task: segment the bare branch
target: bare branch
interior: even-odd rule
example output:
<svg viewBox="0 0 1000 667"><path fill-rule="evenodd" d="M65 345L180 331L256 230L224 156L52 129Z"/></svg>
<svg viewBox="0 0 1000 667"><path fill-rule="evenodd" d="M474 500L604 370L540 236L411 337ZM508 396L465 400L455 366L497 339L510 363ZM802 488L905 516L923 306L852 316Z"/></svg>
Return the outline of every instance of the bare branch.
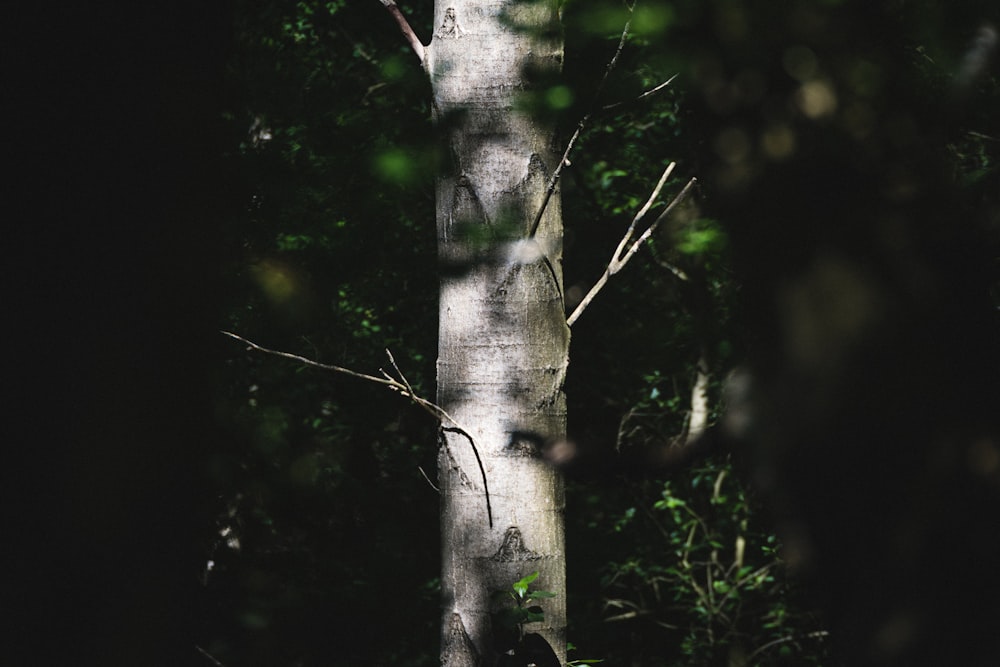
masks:
<svg viewBox="0 0 1000 667"><path fill-rule="evenodd" d="M652 234L661 222L668 218L677 206L686 200L697 181L693 176L681 191L658 217L632 245L620 264L622 267L636 253L641 246Z"/></svg>
<svg viewBox="0 0 1000 667"><path fill-rule="evenodd" d="M486 473L477 447L470 433L464 428L442 408L436 404L423 398L416 394L396 363L390 351L386 349L389 360L401 380L396 380L382 369L383 378L358 372L339 366L320 363L301 356L264 347L234 333L222 330L221 333L247 345L249 349L297 361L311 367L343 374L383 385L409 399L442 423L440 427L442 431L460 434L466 438L471 446L481 473L485 493L489 524L492 529L493 523L492 510ZM443 422L451 423L452 427L444 427Z"/></svg>
<svg viewBox="0 0 1000 667"><path fill-rule="evenodd" d="M312 367L335 372L366 380L394 388L405 390L405 386L391 378L387 379L361 373L342 367L317 362L302 356L263 347L234 333L227 331L221 331L221 333L245 344L252 349L269 354L294 360Z"/></svg>
<svg viewBox="0 0 1000 667"><path fill-rule="evenodd" d="M567 319L567 325L571 327L590 303L596 296L599 292L606 284L611 275L609 271L605 271L578 306L574 310L572 314Z"/></svg>
<svg viewBox="0 0 1000 667"><path fill-rule="evenodd" d="M621 270L644 243L648 240L659 224L671 214L679 204L686 200L696 182L696 178L691 178L685 186L674 198L661 214L657 218L638 238L633 241L632 237L639 221L648 211L675 166L673 161L666 169L657 184L650 197L634 218L611 258L607 267L602 275L573 312L567 319L567 324L571 327L612 276Z"/></svg>
<svg viewBox="0 0 1000 667"><path fill-rule="evenodd" d="M628 37L631 24L631 17L634 10L634 4L626 4L630 16L624 27L614 55L609 62L602 79L599 84L589 110L580 121L551 177L542 202L531 226L528 238L532 238L535 234L560 177L562 169L569 164L569 155L579 136L593 114L600 98L612 72L616 66Z"/></svg>
<svg viewBox="0 0 1000 667"><path fill-rule="evenodd" d="M677 78L678 74L675 74L668 79L660 84L649 90L644 92L632 100L627 100L614 103L602 107L603 111L613 110L626 104L638 102L643 100L655 94L664 89Z"/></svg>
<svg viewBox="0 0 1000 667"><path fill-rule="evenodd" d="M224 667L223 663L220 662L210 654L201 647L197 645L195 645L196 650L205 657L213 664L219 667Z"/></svg>
<svg viewBox="0 0 1000 667"><path fill-rule="evenodd" d="M748 662L760 654L775 646L799 639L793 635L789 635L771 641L763 645L749 655ZM829 631L816 631L805 634L805 637L812 639L822 639L829 636Z"/></svg>
<svg viewBox="0 0 1000 667"><path fill-rule="evenodd" d="M220 331L225 335L246 344L249 348L265 353L297 361L311 367L338 373L380 384L411 400L420 407L439 420L449 422L457 428L463 429L445 410L436 404L417 395L407 382L396 380L383 371L383 377L365 374L335 365L325 364L297 355L264 347L257 344L234 333L226 331ZM390 353L390 361L395 365Z"/></svg>
<svg viewBox="0 0 1000 667"><path fill-rule="evenodd" d="M569 156L577 140L590 117L589 112L578 124L576 129L570 139L550 179L542 202L533 221L528 237L529 239L534 237L542 218L560 177L562 169L569 164Z"/></svg>
<svg viewBox="0 0 1000 667"><path fill-rule="evenodd" d="M421 63L424 63L426 55L425 48L402 13L394 0L379 0L394 18L403 35L407 40Z"/></svg>
<svg viewBox="0 0 1000 667"><path fill-rule="evenodd" d="M681 281L687 282L691 279L682 269L660 258L654 258L658 264L672 273Z"/></svg>
<svg viewBox="0 0 1000 667"><path fill-rule="evenodd" d="M676 162L671 162L664 171L647 200L633 218L625 234L616 249L612 257L611 265L616 267L610 272L616 273L620 266L615 266L618 261L622 257L622 253L635 231L637 224L646 214L655 202L659 195L666 181L669 177L676 165Z"/></svg>
<svg viewBox="0 0 1000 667"><path fill-rule="evenodd" d="M415 394L410 384L396 363L394 358L390 350L386 347L385 352L393 368L411 396Z"/></svg>
<svg viewBox="0 0 1000 667"><path fill-rule="evenodd" d="M426 473L421 466L416 467L423 477L427 482L436 492L440 493L440 489L432 482Z"/></svg>
<svg viewBox="0 0 1000 667"><path fill-rule="evenodd" d="M995 142L1000 142L1000 139L977 131L969 130L966 134L971 137L984 140Z"/></svg>

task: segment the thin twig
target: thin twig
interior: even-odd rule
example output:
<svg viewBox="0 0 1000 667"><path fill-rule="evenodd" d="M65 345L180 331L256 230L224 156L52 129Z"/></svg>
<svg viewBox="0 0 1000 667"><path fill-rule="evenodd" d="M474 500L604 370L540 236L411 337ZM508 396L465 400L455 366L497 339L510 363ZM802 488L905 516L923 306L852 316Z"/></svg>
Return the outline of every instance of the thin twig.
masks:
<svg viewBox="0 0 1000 667"><path fill-rule="evenodd" d="M397 364L390 350L386 347L385 352L393 368L396 372L399 378L405 386L410 395L415 395L414 391Z"/></svg>
<svg viewBox="0 0 1000 667"><path fill-rule="evenodd" d="M658 257L654 256L654 260L662 267L669 271L680 280L684 282L690 281L690 277L680 268Z"/></svg>
<svg viewBox="0 0 1000 667"><path fill-rule="evenodd" d="M697 181L693 176L681 191L660 215L632 245L621 263L622 267L635 254L642 245L652 234L661 222L663 222L674 210L679 204L686 200Z"/></svg>
<svg viewBox="0 0 1000 667"><path fill-rule="evenodd" d="M427 482L434 490L440 494L440 490L430 479L426 473L421 466L417 466L418 470Z"/></svg>
<svg viewBox="0 0 1000 667"><path fill-rule="evenodd" d="M411 400L437 419L450 422L460 429L461 427L445 410L436 404L415 394L409 385L393 378L383 371L383 377L374 376L331 364L325 364L294 354L264 347L229 331L221 331L222 334L244 343L250 348L264 353L297 361L311 367L343 374L385 386L390 389Z"/></svg>
<svg viewBox="0 0 1000 667"><path fill-rule="evenodd" d="M609 622L607 623L629 620L641 617L652 615L654 611L647 609L640 609L608 617L603 619L603 622Z"/></svg>
<svg viewBox="0 0 1000 667"><path fill-rule="evenodd" d="M195 645L196 650L218 667L225 667L224 665L206 651L199 646Z"/></svg>
<svg viewBox="0 0 1000 667"><path fill-rule="evenodd" d="M556 168L551 177L542 202L532 224L530 232L528 236L529 239L534 237L551 197L554 192L562 171L565 165L569 164L568 158L577 140L590 117L589 112L580 120L563 153Z"/></svg>
<svg viewBox="0 0 1000 667"><path fill-rule="evenodd" d="M449 427L440 426L442 430L463 435L468 441L473 451L483 479L489 523L491 529L493 525L491 502L486 474L477 446L468 431L464 428L440 406L417 395L398 367L390 351L386 349L390 362L403 381L397 380L388 375L385 371L381 371L384 377L379 377L362 373L338 366L320 363L301 356L264 347L234 333L226 331L220 331L225 335L246 344L249 348L265 353L297 361L311 367L343 374L383 385L409 399L441 422L446 421L453 425Z"/></svg>
<svg viewBox="0 0 1000 667"><path fill-rule="evenodd" d="M634 233L638 223L646 214L659 196L661 191L667 180L676 166L676 162L671 162L664 171L647 200L637 213L634 216L625 234L616 249L612 259L612 264L619 261L626 246ZM613 272L617 272L619 267Z"/></svg>
<svg viewBox="0 0 1000 667"><path fill-rule="evenodd" d="M634 7L634 3L628 6L629 17L624 27L618 44L615 53L606 67L605 72L595 92L594 97L587 112L579 122L575 131L568 143L551 177L541 204L532 223L528 238L534 238L548 204L560 178L562 169L569 164L569 155L573 148L576 141L597 108L597 104L602 94L612 72L615 68L625 45L629 34Z"/></svg>
<svg viewBox="0 0 1000 667"><path fill-rule="evenodd" d="M627 104L641 101L655 94L664 89L677 78L678 74L675 74L668 79L660 84L649 90L644 92L632 100L625 100L603 106L601 111L609 111Z"/></svg>
<svg viewBox="0 0 1000 667"><path fill-rule="evenodd" d="M649 209L675 166L673 161L666 169L657 184L650 197L633 219L628 229L616 249L603 274L572 313L567 319L567 324L571 327L612 276L622 269L643 244L648 240L659 224L669 216L679 204L685 201L696 182L696 178L691 178L685 186L656 219L636 240L632 239L639 221Z"/></svg>
<svg viewBox="0 0 1000 667"><path fill-rule="evenodd" d="M751 662L753 658L774 646L793 641L799 638L790 635L774 640L763 645L750 654L747 659L747 663ZM812 638L821 639L829 636L829 631L815 631L805 635L806 638Z"/></svg>
<svg viewBox="0 0 1000 667"><path fill-rule="evenodd" d="M222 334L244 343L251 348L269 354L286 358L300 362L312 367L344 374L380 384L405 390L405 386L395 380L382 378L357 372L346 368L317 362L302 356L263 347L234 333L223 330Z"/></svg>
<svg viewBox="0 0 1000 667"><path fill-rule="evenodd" d="M1000 139L977 131L970 130L966 132L968 136L979 139L996 142L1000 141Z"/></svg>

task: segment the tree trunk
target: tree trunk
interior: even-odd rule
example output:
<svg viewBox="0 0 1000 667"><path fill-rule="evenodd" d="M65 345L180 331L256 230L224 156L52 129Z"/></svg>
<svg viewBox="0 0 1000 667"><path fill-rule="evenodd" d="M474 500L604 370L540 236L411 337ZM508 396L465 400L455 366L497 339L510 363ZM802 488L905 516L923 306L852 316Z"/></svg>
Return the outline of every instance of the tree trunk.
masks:
<svg viewBox="0 0 1000 667"><path fill-rule="evenodd" d="M510 597L493 595L536 570L541 574L531 587L558 595L541 601L545 620L520 629L543 636L563 665L565 661L565 562L562 478L540 457L543 444L565 437L565 403L562 386L568 360L569 331L565 321L561 263L562 225L558 193L552 195L534 235L531 228L558 160L551 128L517 106L519 97L531 88L525 72L558 72L563 55L555 2L526 3L521 0L446 0L435 3L435 36L423 56L432 85L435 117L448 150L437 188L437 225L442 273L439 316L438 403L455 422L442 421L439 473L441 493L443 623L442 628L442 664L450 666L494 665L512 647L511 638L494 616L513 603Z"/></svg>

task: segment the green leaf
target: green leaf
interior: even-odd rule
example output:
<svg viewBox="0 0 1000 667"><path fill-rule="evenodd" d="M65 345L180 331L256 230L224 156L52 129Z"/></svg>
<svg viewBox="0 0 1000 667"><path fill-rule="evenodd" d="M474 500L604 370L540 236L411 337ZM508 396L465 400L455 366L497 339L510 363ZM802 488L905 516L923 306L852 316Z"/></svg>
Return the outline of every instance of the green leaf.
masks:
<svg viewBox="0 0 1000 667"><path fill-rule="evenodd" d="M527 593L529 585L538 578L540 572L536 571L513 584L513 589L520 598L524 598Z"/></svg>

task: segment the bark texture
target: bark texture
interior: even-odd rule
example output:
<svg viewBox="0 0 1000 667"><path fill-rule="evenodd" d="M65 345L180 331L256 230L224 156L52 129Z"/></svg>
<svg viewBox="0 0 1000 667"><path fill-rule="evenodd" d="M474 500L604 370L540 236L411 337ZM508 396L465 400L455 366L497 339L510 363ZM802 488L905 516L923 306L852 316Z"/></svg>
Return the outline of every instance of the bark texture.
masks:
<svg viewBox="0 0 1000 667"><path fill-rule="evenodd" d="M450 156L437 187L437 225L443 274L440 298L438 402L458 424L443 423L439 459L443 559L442 664L459 667L495 665L506 647L493 615L512 602L494 599L493 592L510 590L511 584L534 571L541 572L533 587L559 594L542 602L546 621L524 628L545 638L561 661L565 662L565 557L563 519L563 480L540 457L544 443L565 437L565 402L562 390L569 339L563 304L561 258L562 229L559 196L553 196L533 238L529 232L558 159L551 130L519 107L519 97L530 88L526 72L557 72L561 66L562 48L555 2L527 3L522 0L444 0L435 5L435 35L423 58L433 87L434 112Z"/></svg>

